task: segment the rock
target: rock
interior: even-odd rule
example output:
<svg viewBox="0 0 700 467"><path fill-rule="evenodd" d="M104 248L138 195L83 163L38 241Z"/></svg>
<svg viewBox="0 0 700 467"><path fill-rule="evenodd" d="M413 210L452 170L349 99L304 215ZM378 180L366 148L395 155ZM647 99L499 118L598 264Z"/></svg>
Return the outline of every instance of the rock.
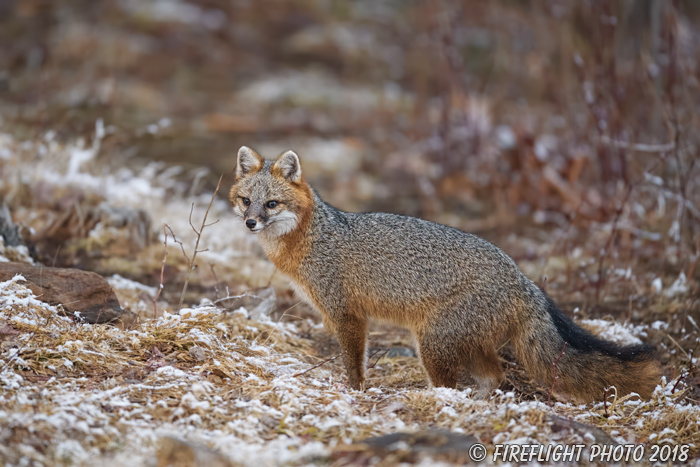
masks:
<svg viewBox="0 0 700 467"><path fill-rule="evenodd" d="M3 352L10 348L19 346L19 343L17 337L20 333L7 323L0 319L0 352Z"/></svg>
<svg viewBox="0 0 700 467"><path fill-rule="evenodd" d="M106 323L119 321L126 325L131 324L135 319L135 315L122 309L115 294L105 279L96 273L74 269L39 267L23 263L8 262L0 264L0 281L8 281L18 274L22 275L26 280L26 284L36 296L45 302L55 306L60 304L66 316L73 316L83 322L92 323Z"/></svg>
<svg viewBox="0 0 700 467"><path fill-rule="evenodd" d="M4 203L0 209L0 234L4 239L5 245L13 247L19 246L23 244L19 231L19 227L13 223L10 212L7 206Z"/></svg>
<svg viewBox="0 0 700 467"><path fill-rule="evenodd" d="M275 308L277 303L275 290L272 286L260 289L254 290L248 293L233 297L220 299L220 303L228 310L237 310L242 307L246 309L248 318L256 321L265 322L270 319L270 315Z"/></svg>
<svg viewBox="0 0 700 467"><path fill-rule="evenodd" d="M379 355L383 358L412 357L418 357L414 349L406 347L396 347L392 347L387 351L382 347L373 347L369 348L368 352L369 356L374 354ZM384 350L386 353L384 354Z"/></svg>
<svg viewBox="0 0 700 467"><path fill-rule="evenodd" d="M12 220L11 214L6 204L3 204L0 208L0 261L4 262L9 261L23 262L32 264L34 261L30 255L28 247L24 243L21 235L19 226L15 224Z"/></svg>
<svg viewBox="0 0 700 467"><path fill-rule="evenodd" d="M276 294L273 287L267 287L255 293L257 298L257 302L254 306L249 308L249 317L254 320L262 322L268 321L271 313L276 306Z"/></svg>
<svg viewBox="0 0 700 467"><path fill-rule="evenodd" d="M363 460L367 460L376 457L384 458L389 457L395 462L407 462L412 463L419 462L423 457L455 463L471 463L469 452L470 447L479 441L473 436L455 433L443 430L426 430L413 433L394 433L382 436L368 438L353 445L340 447L334 451L334 456L344 458L352 463L361 464Z"/></svg>
<svg viewBox="0 0 700 467"><path fill-rule="evenodd" d="M206 354L203 348L198 346L194 346L189 349L189 354L195 361L200 362L206 360Z"/></svg>
<svg viewBox="0 0 700 467"><path fill-rule="evenodd" d="M585 439L586 435L589 435L593 437L595 443L610 445L617 444L610 435L601 429L596 427L554 415L548 415L547 417L550 423L552 432L572 431Z"/></svg>
<svg viewBox="0 0 700 467"><path fill-rule="evenodd" d="M199 467L203 466L212 467L233 467L240 464L230 461L219 453L206 447L172 437L167 437L162 439L161 446L157 454L157 467Z"/></svg>

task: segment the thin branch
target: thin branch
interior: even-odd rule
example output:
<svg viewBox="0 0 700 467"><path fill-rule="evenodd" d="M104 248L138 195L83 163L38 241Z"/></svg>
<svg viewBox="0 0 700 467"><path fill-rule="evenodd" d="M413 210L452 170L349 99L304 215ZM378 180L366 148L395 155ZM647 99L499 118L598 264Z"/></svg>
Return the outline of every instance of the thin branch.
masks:
<svg viewBox="0 0 700 467"><path fill-rule="evenodd" d="M689 360L689 365L686 371L681 373L679 376L672 389L672 395L676 390L680 382L689 376L694 372L695 368L693 361L692 356L700 343L700 340L693 349L693 350L687 353ZM694 322L693 320L693 324L695 324Z"/></svg>
<svg viewBox="0 0 700 467"><path fill-rule="evenodd" d="M607 408L607 388L604 388L603 391L604 412L606 418L608 417Z"/></svg>
<svg viewBox="0 0 700 467"><path fill-rule="evenodd" d="M198 231L192 223L192 215L194 207L194 203L192 203L189 219L190 225L197 235L193 254L189 266L185 282L182 290L178 308L178 312L181 310L192 271L195 269L195 261L198 253L206 250L199 250L199 244L201 240L201 236L204 229L207 226L206 221L211 208L218 192L234 171L232 171L224 178L223 174L222 174L211 198L210 202L204 215L200 229Z"/></svg>
<svg viewBox="0 0 700 467"><path fill-rule="evenodd" d="M305 374L319 367L336 359L342 355L342 353L340 354L335 356L327 359L312 367L308 369L301 372L297 372L292 375L292 377L297 377Z"/></svg>
<svg viewBox="0 0 700 467"><path fill-rule="evenodd" d="M220 298L214 301L213 304L217 304L222 302L228 300L238 299L250 296L250 297L257 298L261 298L257 296L249 294L250 293L246 292L245 293L238 295L236 295L232 296L227 293L227 297Z"/></svg>
<svg viewBox="0 0 700 467"><path fill-rule="evenodd" d="M688 360L692 362L692 356L675 340L670 334L666 333L667 337L681 350Z"/></svg>
<svg viewBox="0 0 700 467"><path fill-rule="evenodd" d="M183 255L189 264L190 260L190 259L185 250L184 247L183 243L177 239L172 229L168 224L164 224L164 227L168 227L167 228L170 232L170 233L174 240L174 242L180 245Z"/></svg>
<svg viewBox="0 0 700 467"><path fill-rule="evenodd" d="M556 360L553 364L553 382L548 395L548 403L551 407L551 399L557 379L556 370L556 366L559 362L564 353L564 351L567 345L566 341L563 346L560 354Z"/></svg>
<svg viewBox="0 0 700 467"><path fill-rule="evenodd" d="M57 257L61 248L61 247L60 243L57 248L56 252L53 259L52 267L55 267L57 259Z"/></svg>
<svg viewBox="0 0 700 467"><path fill-rule="evenodd" d="M633 143L616 140L604 135L600 137L600 141L605 144L613 147L631 150L640 152L655 153L664 153L672 151L676 149L677 145L676 141L672 141L664 144L655 144Z"/></svg>
<svg viewBox="0 0 700 467"><path fill-rule="evenodd" d="M219 220L221 219L217 219L217 220L211 223L204 225L202 226L204 227L208 227L216 224L221 221Z"/></svg>
<svg viewBox="0 0 700 467"><path fill-rule="evenodd" d="M387 349L375 360L374 364L371 365L367 367L367 370L374 368L378 363L390 350L391 349ZM367 359L370 360L375 355L382 350L380 349L376 351Z"/></svg>
<svg viewBox="0 0 700 467"><path fill-rule="evenodd" d="M271 337L273 332L276 331L279 324L286 314L289 311L299 305L299 304L303 302L301 300L296 303L290 307L286 309L280 317L272 331L269 333L266 339L263 343L263 346L268 342Z"/></svg>
<svg viewBox="0 0 700 467"><path fill-rule="evenodd" d="M191 209L190 211L188 220L191 227L195 234L200 235L200 233L195 227L192 222L192 218L194 206L194 201L191 205Z"/></svg>
<svg viewBox="0 0 700 467"><path fill-rule="evenodd" d="M618 229L618 223L634 187L626 182L626 191L622 201L616 211L614 219L613 218L611 233L607 241L604 249L602 253L599 257L598 266L598 277L596 283L596 302L600 301L600 292L605 282L603 279L603 272L604 262L607 257Z"/></svg>

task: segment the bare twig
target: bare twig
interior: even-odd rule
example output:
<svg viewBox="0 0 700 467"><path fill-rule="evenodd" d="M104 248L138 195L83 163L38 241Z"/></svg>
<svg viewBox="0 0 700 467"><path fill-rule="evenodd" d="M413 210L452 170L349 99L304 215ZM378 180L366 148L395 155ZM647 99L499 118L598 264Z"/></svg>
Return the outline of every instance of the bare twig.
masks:
<svg viewBox="0 0 700 467"><path fill-rule="evenodd" d="M692 357L670 334L666 333L667 337L681 350L688 360L692 361Z"/></svg>
<svg viewBox="0 0 700 467"><path fill-rule="evenodd" d="M61 248L61 247L60 243L59 246L58 246L55 254L53 259L52 266L53 267L55 267L56 263L57 257Z"/></svg>
<svg viewBox="0 0 700 467"><path fill-rule="evenodd" d="M618 148L627 149L640 152L655 153L665 153L676 149L677 145L676 141L672 141L664 144L654 144L632 143L624 141L615 140L605 135L600 137L600 141L605 144Z"/></svg>
<svg viewBox="0 0 700 467"><path fill-rule="evenodd" d="M307 373L319 367L336 359L342 355L342 353L340 354L335 356L327 359L312 367L306 370L299 372L294 373L291 377L297 377Z"/></svg>
<svg viewBox="0 0 700 467"><path fill-rule="evenodd" d="M374 368L383 357L391 350L387 349L375 360L374 364L371 365L367 367L368 370ZM368 359L368 362L375 355L382 350L380 349L379 349L373 353Z"/></svg>
<svg viewBox="0 0 700 467"><path fill-rule="evenodd" d="M266 339L263 343L263 347L269 340L272 335L272 334L277 328L279 324L286 314L289 311L299 305L302 301L301 300L296 303L290 307L286 309L280 317L272 331L269 333Z"/></svg>
<svg viewBox="0 0 700 467"><path fill-rule="evenodd" d="M244 293L239 295L235 295L231 296L231 295L227 293L227 296L225 297L220 298L214 301L213 304L217 304L225 301L228 300L238 299L246 297L258 298L262 298L260 297L246 292ZM228 292L228 288L227 291Z"/></svg>
<svg viewBox="0 0 700 467"><path fill-rule="evenodd" d="M680 382L690 375L690 370L686 370L688 371L681 373L681 374L677 379L672 389L671 393L674 394Z"/></svg>
<svg viewBox="0 0 700 467"><path fill-rule="evenodd" d="M189 264L190 260L190 259L185 250L184 247L183 243L177 239L172 229L168 224L164 224L164 228L165 227L169 230L171 235L173 238L174 242L180 245L183 255L186 259Z"/></svg>
<svg viewBox="0 0 700 467"><path fill-rule="evenodd" d="M556 366L560 360L564 353L564 351L567 345L566 341L563 346L560 354L556 360L553 364L553 381L548 397L548 403L551 407L551 399L557 379L556 370Z"/></svg>
<svg viewBox="0 0 700 467"><path fill-rule="evenodd" d="M685 353L688 359L689 365L685 372L681 372L679 376L672 389L672 394L675 392L679 383L693 373L695 369L692 356L700 344L700 341L697 342L695 347L689 352L686 352L676 341L671 338L676 345ZM696 323L691 319L692 324L697 328Z"/></svg>
<svg viewBox="0 0 700 467"><path fill-rule="evenodd" d="M99 324L99 319L103 310L104 310L106 306L106 302L105 302L102 307L99 311L95 320L95 325Z"/></svg>
<svg viewBox="0 0 700 467"><path fill-rule="evenodd" d="M615 408L618 401L618 393L617 389L614 385L607 388L606 391L612 390L613 401L611 402L611 406L610 415L614 415L615 411Z"/></svg>
<svg viewBox="0 0 700 467"><path fill-rule="evenodd" d="M606 418L608 417L607 408L607 388L604 388L603 391L604 412L604 414Z"/></svg>
<svg viewBox="0 0 700 467"><path fill-rule="evenodd" d="M199 250L199 246L204 228L216 224L219 220L209 224L206 223L207 218L214 201L218 192L225 182L226 182L233 172L232 170L225 178L222 174L211 198L210 202L202 220L199 230L196 229L192 222L192 217L194 206L194 202L192 205L189 217L189 223L196 235L196 240L194 250L190 261L187 275L182 290L178 307L178 313L182 307L192 271L195 269L195 261L198 253L207 250Z"/></svg>
<svg viewBox="0 0 700 467"><path fill-rule="evenodd" d="M598 260L598 275L596 283L596 302L600 301L600 292L605 282L603 275L604 262L607 257L618 229L618 223L633 189L633 185L625 182L626 186L625 194L619 206L616 210L615 216L613 220L611 232L604 249Z"/></svg>

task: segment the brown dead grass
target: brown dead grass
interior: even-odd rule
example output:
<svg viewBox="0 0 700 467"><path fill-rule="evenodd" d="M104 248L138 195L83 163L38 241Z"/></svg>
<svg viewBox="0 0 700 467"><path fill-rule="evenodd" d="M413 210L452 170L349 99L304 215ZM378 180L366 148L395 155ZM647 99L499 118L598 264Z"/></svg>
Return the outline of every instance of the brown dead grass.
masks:
<svg viewBox="0 0 700 467"><path fill-rule="evenodd" d="M526 437L541 443L580 443L584 436L576 430L557 432L547 418L553 414L592 425L632 443L656 443L691 444L691 455L698 455L700 410L688 400L682 381L673 393L670 383L663 392L660 388L652 400L642 402L630 397L592 406L546 405L546 394L531 384L521 369L510 370L503 389L488 401L473 401L465 390L429 389L417 357L383 358L367 372L370 389L362 393L346 389L342 369L336 360L304 373L324 358L313 350L312 341L300 338L285 324L253 322L240 315L205 306L153 320L144 320L128 331L104 325L77 324L56 315L56 310L34 299L20 281L4 288L3 295L30 299L27 304L0 307L1 319L19 333L2 341L2 351L14 348L19 359L5 361L3 377L6 381L10 372L20 377L16 386L5 384L0 410L12 415L12 421L2 422L6 431L0 456L6 462L15 462L29 451L35 459L50 466L75 462L60 458L59 443L71 440L108 456L126 452L150 453L156 447L128 439L132 426L125 419L123 404L139 408L140 425L156 427L195 421L198 430L213 430L253 442L272 443L282 435L303 444L318 441L325 445L327 457L338 440L359 440L396 431L435 428L471 433L493 450L494 443ZM45 418L64 411L62 399L71 393L76 409L101 393L99 413L77 416L100 428L94 437L81 434L77 421L59 429ZM21 422L23 410L14 396L36 397L45 394L35 405L32 422ZM309 459L301 458L289 464L305 464ZM70 392L60 385L70 383ZM213 441L210 447L223 449Z"/></svg>

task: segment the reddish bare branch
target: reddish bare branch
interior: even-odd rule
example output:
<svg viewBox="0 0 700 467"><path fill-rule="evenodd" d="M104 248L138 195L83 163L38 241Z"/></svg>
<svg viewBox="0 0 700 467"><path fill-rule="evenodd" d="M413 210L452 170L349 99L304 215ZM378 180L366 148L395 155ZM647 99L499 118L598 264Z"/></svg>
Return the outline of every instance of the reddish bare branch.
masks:
<svg viewBox="0 0 700 467"><path fill-rule="evenodd" d="M560 354L556 360L553 364L553 381L548 397L548 404L551 405L551 399L557 379L556 370L556 366L560 360L564 353L567 343L565 342L563 346Z"/></svg>
<svg viewBox="0 0 700 467"><path fill-rule="evenodd" d="M187 276L182 290L178 307L178 312L182 307L192 271L195 269L195 261L198 253L207 250L199 250L199 246L202 233L205 227L215 224L218 220L213 223L207 225L206 221L209 213L218 192L226 181L227 181L234 171L232 170L225 178L223 174L220 177L209 204L202 220L201 226L199 230L195 228L192 222L192 216L194 207L194 203L192 203L189 219L190 225L197 236L192 257L190 261Z"/></svg>

